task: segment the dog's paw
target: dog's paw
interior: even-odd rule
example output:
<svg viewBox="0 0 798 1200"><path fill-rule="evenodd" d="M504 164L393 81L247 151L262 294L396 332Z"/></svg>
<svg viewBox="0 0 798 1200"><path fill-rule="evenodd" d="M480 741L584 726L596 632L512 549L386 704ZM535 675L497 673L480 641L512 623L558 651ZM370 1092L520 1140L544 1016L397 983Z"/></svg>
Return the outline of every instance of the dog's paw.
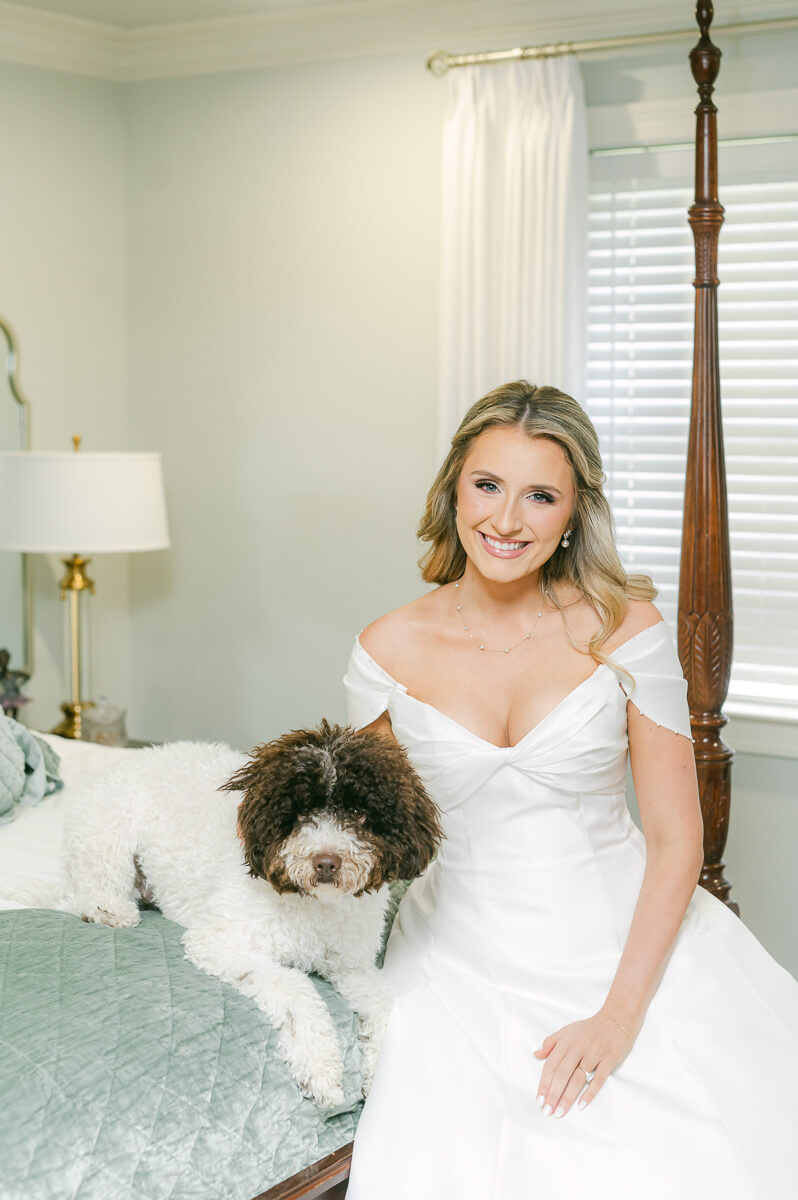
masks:
<svg viewBox="0 0 798 1200"><path fill-rule="evenodd" d="M322 1108L336 1108L344 1103L345 1095L341 1082L331 1084L327 1082L323 1082L314 1078L303 1082L297 1081L304 1096Z"/></svg>
<svg viewBox="0 0 798 1200"><path fill-rule="evenodd" d="M81 912L82 921L103 924L112 928L131 928L140 924L141 915L137 905L129 902L119 902L108 908L98 907L87 908Z"/></svg>
<svg viewBox="0 0 798 1200"><path fill-rule="evenodd" d="M305 1028L293 1012L280 1031L279 1047L292 1075L303 1094L322 1107L335 1107L344 1102L343 1086L344 1066L342 1057L332 1024L325 1030L318 1025L313 1028Z"/></svg>
<svg viewBox="0 0 798 1200"><path fill-rule="evenodd" d="M334 1108L344 1103L343 1077L344 1073L342 1058L337 1052L324 1059L315 1058L313 1062L303 1064L295 1070L295 1079L304 1095L323 1108Z"/></svg>

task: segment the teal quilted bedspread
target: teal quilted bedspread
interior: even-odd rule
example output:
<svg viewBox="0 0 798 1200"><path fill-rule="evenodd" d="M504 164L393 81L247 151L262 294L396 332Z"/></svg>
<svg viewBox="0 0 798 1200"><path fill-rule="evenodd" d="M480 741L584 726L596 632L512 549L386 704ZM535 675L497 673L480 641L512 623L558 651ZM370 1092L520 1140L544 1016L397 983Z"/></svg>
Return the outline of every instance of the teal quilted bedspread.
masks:
<svg viewBox="0 0 798 1200"><path fill-rule="evenodd" d="M0 913L0 1200L247 1200L352 1140L361 1108L356 1019L337 992L322 979L313 980L333 1016L346 1058L345 1105L324 1114L300 1093L275 1049L275 1034L254 1002L185 961L180 940L182 930L155 911L144 911L139 928L114 931L55 911L19 910Z"/></svg>

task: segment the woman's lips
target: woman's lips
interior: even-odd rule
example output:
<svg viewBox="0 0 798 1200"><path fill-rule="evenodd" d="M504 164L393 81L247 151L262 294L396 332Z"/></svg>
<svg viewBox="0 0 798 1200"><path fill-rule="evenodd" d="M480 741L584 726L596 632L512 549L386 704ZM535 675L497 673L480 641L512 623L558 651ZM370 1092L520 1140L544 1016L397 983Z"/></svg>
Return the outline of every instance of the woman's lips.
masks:
<svg viewBox="0 0 798 1200"><path fill-rule="evenodd" d="M517 548L504 550L495 545L491 545L486 536L482 531L476 530L484 547L488 553L495 557L506 559L518 557L524 552L530 543L525 542ZM521 540L507 539L511 545ZM498 543L501 539L495 539Z"/></svg>

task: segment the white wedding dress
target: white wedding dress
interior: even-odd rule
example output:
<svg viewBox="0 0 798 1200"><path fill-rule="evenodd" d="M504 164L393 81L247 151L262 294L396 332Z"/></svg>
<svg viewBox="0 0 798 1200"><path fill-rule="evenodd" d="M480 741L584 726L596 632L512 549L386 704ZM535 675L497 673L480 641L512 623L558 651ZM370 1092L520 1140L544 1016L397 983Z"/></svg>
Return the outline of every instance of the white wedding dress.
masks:
<svg viewBox="0 0 798 1200"><path fill-rule="evenodd" d="M544 1061L533 1056L545 1036L600 1009L617 969L641 886L647 847L626 806L627 695L646 716L690 738L685 679L671 634L664 620L628 640L610 656L633 673L635 685L603 663L513 747L499 748L417 698L375 662L356 639L344 680L350 724L362 728L387 709L395 735L444 813L445 838L435 861L405 894L390 937L383 971L396 998L371 1091L357 1131L347 1200L748 1200L796 1200L798 1191L798 984L730 910L700 886L696 888L636 1042L587 1108L545 1118L535 1102Z"/></svg>

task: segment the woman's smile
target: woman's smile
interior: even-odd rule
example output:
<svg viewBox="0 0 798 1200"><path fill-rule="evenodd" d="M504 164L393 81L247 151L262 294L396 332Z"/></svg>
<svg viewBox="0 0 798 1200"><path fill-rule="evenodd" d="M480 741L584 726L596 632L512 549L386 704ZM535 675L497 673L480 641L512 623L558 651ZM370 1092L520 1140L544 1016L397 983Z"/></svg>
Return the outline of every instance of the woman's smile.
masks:
<svg viewBox="0 0 798 1200"><path fill-rule="evenodd" d="M520 556L531 543L524 541L509 539L501 539L477 530L477 532L486 551L495 557L504 558L515 558Z"/></svg>

